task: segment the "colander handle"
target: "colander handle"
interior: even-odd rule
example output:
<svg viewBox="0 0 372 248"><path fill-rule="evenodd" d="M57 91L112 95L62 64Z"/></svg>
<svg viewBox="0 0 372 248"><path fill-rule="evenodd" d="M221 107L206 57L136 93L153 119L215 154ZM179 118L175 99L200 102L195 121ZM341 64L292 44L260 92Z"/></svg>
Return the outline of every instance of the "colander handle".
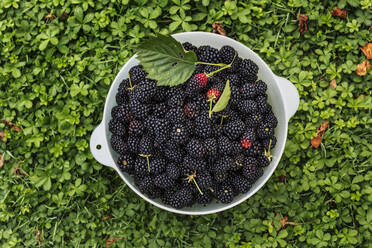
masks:
<svg viewBox="0 0 372 248"><path fill-rule="evenodd" d="M108 145L105 136L106 136L103 123L102 121L95 129L92 134L90 140L90 149L93 156L98 162L106 166L108 166L114 168L114 162L111 157L109 151Z"/></svg>
<svg viewBox="0 0 372 248"><path fill-rule="evenodd" d="M294 115L298 108L300 99L299 98L299 94L296 88L293 83L286 79L278 76L275 76L277 81L279 84L282 91L284 102L286 115L286 119L288 122L290 118Z"/></svg>

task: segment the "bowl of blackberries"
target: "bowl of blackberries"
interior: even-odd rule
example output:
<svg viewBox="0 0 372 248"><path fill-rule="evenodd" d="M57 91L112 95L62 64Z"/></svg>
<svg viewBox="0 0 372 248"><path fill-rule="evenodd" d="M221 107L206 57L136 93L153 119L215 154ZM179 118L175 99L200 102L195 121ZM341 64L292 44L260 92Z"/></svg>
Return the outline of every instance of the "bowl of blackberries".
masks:
<svg viewBox="0 0 372 248"><path fill-rule="evenodd" d="M102 164L114 168L129 187L141 197L155 206L175 213L195 215L216 213L233 207L249 198L263 186L277 167L285 146L288 128L288 121L298 108L299 96L295 86L286 79L276 76L259 56L246 46L230 38L216 34L200 32L187 32L170 36L158 34L148 38L136 47L136 55L127 61L116 77L107 96L101 124L94 130L90 142L91 151L96 160Z"/></svg>

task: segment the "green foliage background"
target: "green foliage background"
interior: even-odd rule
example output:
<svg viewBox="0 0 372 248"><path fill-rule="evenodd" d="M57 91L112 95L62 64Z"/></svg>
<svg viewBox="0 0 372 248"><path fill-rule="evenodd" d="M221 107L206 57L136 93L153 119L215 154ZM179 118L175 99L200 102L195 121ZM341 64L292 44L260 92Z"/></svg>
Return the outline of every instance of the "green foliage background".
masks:
<svg viewBox="0 0 372 248"><path fill-rule="evenodd" d="M42 247L103 247L109 237L124 238L109 247L371 247L372 241L371 100L372 69L363 78L355 74L356 65L366 60L359 48L372 40L371 32L372 4L370 0L341 0L337 1L291 0L216 1L204 0L193 2L186 0L99 0L0 0L0 118L13 122L23 130L18 133L0 123L0 129L4 135L0 144L0 153L6 161L0 171L0 247L39 247L35 230L41 230ZM160 32L164 34L195 30L209 31L216 20L223 24L229 36L245 44L259 54L277 74L290 79L299 90L301 99L299 110L290 122L288 142L281 161L274 175L260 191L241 205L222 213L205 216L183 216L165 212L147 203L132 192L112 169L104 167L94 160L88 148L90 134L101 119L105 98L111 83L119 70L134 52L133 47L151 33ZM316 134L316 128L325 120L330 120L330 126L323 136L323 144L317 149L309 149L309 142ZM301 36L298 31L297 13L305 13L309 16L308 32ZM347 19L331 17L330 10L337 6L348 11ZM292 222L306 222L296 226L289 225L276 232L284 215ZM18 171L18 177L13 174L18 164L30 177ZM337 89L330 88L329 81L336 79ZM49 14L55 15L56 19L44 19ZM107 220L101 220L106 216L112 216Z"/></svg>

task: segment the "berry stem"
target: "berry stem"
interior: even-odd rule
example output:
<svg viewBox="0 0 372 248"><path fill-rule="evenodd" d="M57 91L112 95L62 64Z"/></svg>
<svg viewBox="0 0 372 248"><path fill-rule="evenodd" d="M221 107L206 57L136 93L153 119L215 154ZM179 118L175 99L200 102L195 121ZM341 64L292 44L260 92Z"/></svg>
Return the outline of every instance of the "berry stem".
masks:
<svg viewBox="0 0 372 248"><path fill-rule="evenodd" d="M211 120L212 112L212 106L213 98L212 98L208 100L210 103L209 113L209 117Z"/></svg>
<svg viewBox="0 0 372 248"><path fill-rule="evenodd" d="M139 156L144 157L145 157L147 162L148 172L152 171L150 170L150 166L149 157L152 155L150 154L139 154Z"/></svg>
<svg viewBox="0 0 372 248"><path fill-rule="evenodd" d="M208 77L209 77L218 72L228 68L231 67L231 66L233 63L237 55L237 53L235 53L234 57L230 64L227 64L226 66L226 64L221 68L208 74L205 75Z"/></svg>
<svg viewBox="0 0 372 248"><path fill-rule="evenodd" d="M273 156L271 154L271 149L272 139L270 139L268 151L267 152L265 148L264 155L269 159L267 160L271 161Z"/></svg>
<svg viewBox="0 0 372 248"><path fill-rule="evenodd" d="M196 182L195 178L192 179L198 190L201 195L203 195L203 193Z"/></svg>
<svg viewBox="0 0 372 248"><path fill-rule="evenodd" d="M225 64L221 64L223 63L217 64L204 62L200 62L198 61L194 63L197 64L202 64L207 65L218 66L223 67L227 65Z"/></svg>
<svg viewBox="0 0 372 248"><path fill-rule="evenodd" d="M128 76L130 87L131 88L126 88L131 91L136 87L136 85L132 85L132 83L131 78L129 73L128 72Z"/></svg>

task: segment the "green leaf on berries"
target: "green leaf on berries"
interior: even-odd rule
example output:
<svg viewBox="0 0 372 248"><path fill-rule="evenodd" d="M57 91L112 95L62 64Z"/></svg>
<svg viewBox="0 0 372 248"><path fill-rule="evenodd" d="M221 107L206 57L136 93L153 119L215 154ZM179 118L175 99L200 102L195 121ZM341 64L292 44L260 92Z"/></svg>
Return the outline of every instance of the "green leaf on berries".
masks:
<svg viewBox="0 0 372 248"><path fill-rule="evenodd" d="M148 74L148 78L159 81L157 83L158 86L175 86L183 83L190 78L195 70L195 63L198 59L194 51L185 51L181 43L172 37L159 34L157 37L152 37L140 44L138 48L137 55L140 62L144 69Z"/></svg>
<svg viewBox="0 0 372 248"><path fill-rule="evenodd" d="M227 80L224 90L216 104L214 106L212 110L212 112L219 112L225 109L230 99L231 95L231 91L230 87L229 80Z"/></svg>

